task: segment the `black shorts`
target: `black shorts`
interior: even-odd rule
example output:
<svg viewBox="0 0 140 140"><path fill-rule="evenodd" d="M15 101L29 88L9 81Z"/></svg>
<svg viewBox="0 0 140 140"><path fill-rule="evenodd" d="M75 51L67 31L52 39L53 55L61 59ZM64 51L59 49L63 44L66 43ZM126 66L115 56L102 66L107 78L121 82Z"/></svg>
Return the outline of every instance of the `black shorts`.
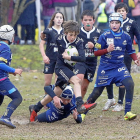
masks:
<svg viewBox="0 0 140 140"><path fill-rule="evenodd" d="M58 86L63 90L66 86L67 84L68 86L70 78L74 76L75 75L73 71L72 71L67 67L63 65L60 66L56 68L55 67L55 72L58 77L55 85Z"/></svg>
<svg viewBox="0 0 140 140"><path fill-rule="evenodd" d="M131 67L132 59L130 56L126 51L124 57L124 62L130 74L131 71Z"/></svg>
<svg viewBox="0 0 140 140"><path fill-rule="evenodd" d="M44 69L43 73L46 74L53 74L54 72L55 67L56 63L56 61L52 60L51 59L49 64L45 64L44 67Z"/></svg>
<svg viewBox="0 0 140 140"><path fill-rule="evenodd" d="M85 65L78 63L75 65L75 74L84 74L84 79L86 79L90 82L94 81L93 80L94 75L96 70L96 64L94 65L89 65L85 64Z"/></svg>

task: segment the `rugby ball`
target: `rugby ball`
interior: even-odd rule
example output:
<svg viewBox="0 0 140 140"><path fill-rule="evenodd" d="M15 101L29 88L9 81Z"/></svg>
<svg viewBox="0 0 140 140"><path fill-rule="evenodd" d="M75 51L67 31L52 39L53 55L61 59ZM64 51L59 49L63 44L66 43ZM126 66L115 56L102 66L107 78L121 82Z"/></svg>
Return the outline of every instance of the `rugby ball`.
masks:
<svg viewBox="0 0 140 140"><path fill-rule="evenodd" d="M69 46L66 50L69 56L79 56L79 54L77 50L74 46ZM71 65L75 65L77 63L75 61L67 60L65 58L65 63L67 63Z"/></svg>

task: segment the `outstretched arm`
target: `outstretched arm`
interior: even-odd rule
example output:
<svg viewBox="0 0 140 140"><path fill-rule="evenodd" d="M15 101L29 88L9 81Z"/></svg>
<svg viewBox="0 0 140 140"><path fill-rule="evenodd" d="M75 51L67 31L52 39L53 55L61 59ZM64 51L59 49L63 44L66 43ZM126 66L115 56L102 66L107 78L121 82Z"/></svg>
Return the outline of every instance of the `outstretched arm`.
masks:
<svg viewBox="0 0 140 140"><path fill-rule="evenodd" d="M73 117L77 123L81 123L82 121L82 119L81 114L78 114L76 107L75 110L72 111Z"/></svg>

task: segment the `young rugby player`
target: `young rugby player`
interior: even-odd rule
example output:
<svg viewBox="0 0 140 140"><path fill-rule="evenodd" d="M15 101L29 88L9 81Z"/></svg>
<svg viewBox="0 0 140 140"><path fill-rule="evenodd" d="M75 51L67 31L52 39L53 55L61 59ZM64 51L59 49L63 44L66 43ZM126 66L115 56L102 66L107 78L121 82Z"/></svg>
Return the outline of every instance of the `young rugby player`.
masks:
<svg viewBox="0 0 140 140"><path fill-rule="evenodd" d="M123 22L121 26L121 28L129 34L131 38L132 43L134 39L134 36L136 36L138 44L138 49L139 47L137 55L138 59L140 59L140 30L137 24L134 20L128 18L127 15L129 10L127 5L125 3L121 2L122 3L118 3L115 7L115 12L120 13L123 17ZM122 86L120 87L119 88L119 92L118 103L112 111L119 111L123 110L123 101L125 93L125 88L126 87ZM130 74L131 70L131 67L132 59L129 54L128 54L126 50L124 56L124 62ZM106 103L104 108L108 109L107 110L112 106L113 92L111 92L108 94L109 98L108 101Z"/></svg>
<svg viewBox="0 0 140 140"><path fill-rule="evenodd" d="M4 96L7 96L12 100L7 107L7 108L4 114L0 119L0 124L6 125L7 126L13 129L14 128L16 128L16 126L12 124L10 118L13 113L20 104L22 101L22 97L18 90L17 89L11 82L8 77L9 77L9 74L13 74L14 76L17 74L21 75L22 71L22 69L17 69L10 67L11 62L12 58L12 55L11 50L9 45L14 41L14 34L15 32L13 28L9 25L4 25L0 27L0 106L3 102L4 98Z"/></svg>
<svg viewBox="0 0 140 140"><path fill-rule="evenodd" d="M107 31L102 34L99 38L95 46L95 53L94 51L95 56L101 56L100 63L97 74L97 76L93 92L91 94L88 99L88 102L94 103L101 94L105 86L115 83L118 86L124 85L126 89L125 106L125 113L124 120L131 120L136 118L136 114L131 113L131 108L133 97L134 87L134 83L131 76L124 63L124 58L125 50L127 50L128 54L131 56L134 61L136 65L140 65L139 61L138 61L136 56L135 51L133 48L131 39L129 35L125 32L122 30L121 26L123 23L123 18L121 14L117 13L112 13L109 18L110 30Z"/></svg>
<svg viewBox="0 0 140 140"><path fill-rule="evenodd" d="M55 72L58 77L56 82L55 85L54 91L48 89L48 91L45 91L51 96L47 96L43 99L37 104L38 108L39 111L41 106L48 104L53 98L54 104L57 108L61 108L60 98L56 96L60 96L66 85L70 83L74 85L73 90L74 88L74 93L76 97L76 100L77 110L79 114L83 113L86 111L95 107L95 104L84 104L81 94L81 86L80 84L81 80L75 75L73 71L75 62L84 62L85 60L85 54L84 52L82 40L78 37L77 38L78 33L79 35L80 27L77 22L73 21L66 21L63 27L64 29L64 34L60 34L57 39L56 41L58 48L58 55L57 62L55 68ZM70 48L75 48L78 52L78 56L72 56L68 54L67 49L69 49ZM32 118L32 114L34 117L34 111L32 111L31 116Z"/></svg>

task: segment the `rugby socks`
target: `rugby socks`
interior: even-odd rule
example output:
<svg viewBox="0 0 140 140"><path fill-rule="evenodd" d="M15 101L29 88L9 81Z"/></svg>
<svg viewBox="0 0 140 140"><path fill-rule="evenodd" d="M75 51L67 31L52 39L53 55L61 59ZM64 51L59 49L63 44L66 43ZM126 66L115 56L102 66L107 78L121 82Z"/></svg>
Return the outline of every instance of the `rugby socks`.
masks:
<svg viewBox="0 0 140 140"><path fill-rule="evenodd" d="M108 95L108 99L113 99L114 98L113 93L113 84L106 86L107 93Z"/></svg>
<svg viewBox="0 0 140 140"><path fill-rule="evenodd" d="M83 100L81 96L80 96L76 98L76 103L77 107L82 105L83 104L84 104Z"/></svg>
<svg viewBox="0 0 140 140"><path fill-rule="evenodd" d="M126 99L125 106L125 114L130 111L131 111L132 100L130 99Z"/></svg>
<svg viewBox="0 0 140 140"><path fill-rule="evenodd" d="M20 92L16 90L15 92L7 96L10 97L12 100L7 107L7 108L3 116L1 117L4 118L10 118L12 114L20 104L22 101L22 97L20 93L18 93Z"/></svg>
<svg viewBox="0 0 140 140"><path fill-rule="evenodd" d="M41 110L43 106L40 101L34 106L34 111L37 113Z"/></svg>
<svg viewBox="0 0 140 140"><path fill-rule="evenodd" d="M123 104L123 101L125 92L125 88L120 88L119 86L119 93L118 102L119 104Z"/></svg>

